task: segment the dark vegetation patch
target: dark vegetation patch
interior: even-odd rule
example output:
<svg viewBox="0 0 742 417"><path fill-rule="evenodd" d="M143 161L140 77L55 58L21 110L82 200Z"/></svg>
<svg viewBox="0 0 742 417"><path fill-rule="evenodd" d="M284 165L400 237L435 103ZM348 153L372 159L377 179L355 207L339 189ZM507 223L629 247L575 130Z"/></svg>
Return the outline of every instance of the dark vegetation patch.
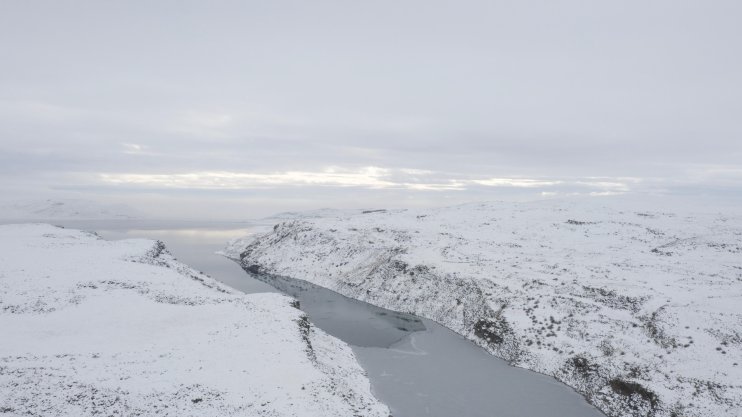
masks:
<svg viewBox="0 0 742 417"><path fill-rule="evenodd" d="M396 259L391 262L391 267L393 271L397 274L408 275L412 276L421 275L427 274L431 272L429 267L424 265L417 265L413 267L401 260Z"/></svg>
<svg viewBox="0 0 742 417"><path fill-rule="evenodd" d="M639 317L648 336L658 345L666 349L669 348L677 348L678 344L676 339L666 334L661 327L660 322L660 316L665 307L661 307L650 315Z"/></svg>
<svg viewBox="0 0 742 417"><path fill-rule="evenodd" d="M618 378L614 378L609 382L610 388L616 393L628 397L635 395L637 395L650 404L651 408L653 409L657 406L658 400L656 394L638 383L626 381Z"/></svg>
<svg viewBox="0 0 742 417"><path fill-rule="evenodd" d="M375 209L373 210L366 210L362 211L362 214L379 213L379 212L383 213L387 211L386 209Z"/></svg>
<svg viewBox="0 0 742 417"><path fill-rule="evenodd" d="M665 234L665 233L659 230L650 228L646 228L646 231L651 234L657 236L664 236Z"/></svg>
<svg viewBox="0 0 742 417"><path fill-rule="evenodd" d="M582 287L588 297L600 302L603 304L613 308L627 310L637 313L648 297L634 297L620 294L613 290L609 290L605 288L593 287L583 285Z"/></svg>
<svg viewBox="0 0 742 417"><path fill-rule="evenodd" d="M392 269L399 273L406 274L409 266L406 262L399 260L393 260L391 264Z"/></svg>
<svg viewBox="0 0 742 417"><path fill-rule="evenodd" d="M742 246L737 244L718 243L710 242L706 245L713 249L720 251L725 251L731 253L742 253Z"/></svg>
<svg viewBox="0 0 742 417"><path fill-rule="evenodd" d="M597 366L589 362L587 358L580 356L576 356L568 360L574 368L579 374L585 376L589 376L597 372Z"/></svg>
<svg viewBox="0 0 742 417"><path fill-rule="evenodd" d="M672 256L672 252L670 251L663 251L658 248L655 248L651 250L651 254L652 253L663 256Z"/></svg>
<svg viewBox="0 0 742 417"><path fill-rule="evenodd" d="M574 225L583 225L596 224L596 222L580 221L572 219L568 219L566 222L567 224Z"/></svg>

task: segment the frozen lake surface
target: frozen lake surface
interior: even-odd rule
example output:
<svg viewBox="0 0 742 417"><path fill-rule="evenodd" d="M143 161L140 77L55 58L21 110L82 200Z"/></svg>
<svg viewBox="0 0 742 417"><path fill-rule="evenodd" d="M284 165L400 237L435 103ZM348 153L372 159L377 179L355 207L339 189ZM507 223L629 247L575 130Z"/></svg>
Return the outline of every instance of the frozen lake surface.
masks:
<svg viewBox="0 0 742 417"><path fill-rule="evenodd" d="M570 388L547 376L511 366L441 325L409 314L395 312L345 297L324 288L299 280L281 277L259 276L246 273L234 262L216 254L229 239L243 236L262 226L248 223L174 223L131 221L69 221L54 222L67 227L96 231L105 239L146 238L162 240L173 255L183 262L233 287L249 293L279 291L295 297L316 326L351 345L361 365L366 369L375 394L391 408L395 417L449 416L550 417L599 417L605 416Z"/></svg>

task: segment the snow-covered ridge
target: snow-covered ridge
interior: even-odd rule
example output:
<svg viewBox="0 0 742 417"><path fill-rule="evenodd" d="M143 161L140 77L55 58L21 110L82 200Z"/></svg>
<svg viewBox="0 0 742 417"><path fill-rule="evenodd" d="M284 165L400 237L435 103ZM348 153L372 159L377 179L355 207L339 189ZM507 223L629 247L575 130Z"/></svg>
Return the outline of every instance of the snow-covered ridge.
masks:
<svg viewBox="0 0 742 417"><path fill-rule="evenodd" d="M684 214L663 210L647 210L640 204L605 207L598 203L545 201L533 203L489 203L428 210L396 210L288 220L276 225L271 231L232 242L226 252L252 270L307 280L355 298L391 309L416 313L442 323L518 366L555 376L580 392L610 416L740 416L742 408L742 217L738 214Z"/></svg>
<svg viewBox="0 0 742 417"><path fill-rule="evenodd" d="M138 218L142 215L129 206L122 204L104 204L87 200L73 199L40 199L36 200L0 201L0 219L7 220L36 220L83 219L87 220L102 219L111 220L109 219L124 220Z"/></svg>
<svg viewBox="0 0 742 417"><path fill-rule="evenodd" d="M390 410L371 395L370 385L348 345L315 328L287 297L275 293L244 295L176 261L160 242L145 240L105 241L91 233L38 224L0 226L0 413L4 416L36 415L291 416L388 416Z"/></svg>

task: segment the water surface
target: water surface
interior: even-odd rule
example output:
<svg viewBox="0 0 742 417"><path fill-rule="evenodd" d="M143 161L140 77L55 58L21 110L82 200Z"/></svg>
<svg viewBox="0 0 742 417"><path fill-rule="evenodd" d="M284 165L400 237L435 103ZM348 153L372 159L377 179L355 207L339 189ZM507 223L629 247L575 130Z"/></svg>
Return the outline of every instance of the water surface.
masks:
<svg viewBox="0 0 742 417"><path fill-rule="evenodd" d="M327 289L305 281L288 278L251 274L254 278L271 284L284 293L295 297L316 326L352 345L357 358L368 374L375 395L390 407L395 417L606 417L572 389L550 377L523 369L510 366L507 362L493 356L460 335L430 320L403 313L398 313L345 297Z"/></svg>

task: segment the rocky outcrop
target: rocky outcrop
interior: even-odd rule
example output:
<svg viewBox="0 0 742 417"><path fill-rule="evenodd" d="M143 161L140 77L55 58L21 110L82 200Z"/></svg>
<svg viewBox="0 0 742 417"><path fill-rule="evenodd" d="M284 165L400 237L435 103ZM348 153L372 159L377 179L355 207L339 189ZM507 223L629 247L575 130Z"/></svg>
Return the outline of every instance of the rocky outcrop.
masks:
<svg viewBox="0 0 742 417"><path fill-rule="evenodd" d="M742 220L731 215L707 215L624 209L568 203L545 202L530 204L479 204L432 210L367 212L281 221L269 232L233 242L227 252L250 270L303 279L352 297L389 309L414 313L439 322L513 364L551 375L578 390L609 416L732 416L742 407L741 334L742 259L737 251L741 246Z"/></svg>

